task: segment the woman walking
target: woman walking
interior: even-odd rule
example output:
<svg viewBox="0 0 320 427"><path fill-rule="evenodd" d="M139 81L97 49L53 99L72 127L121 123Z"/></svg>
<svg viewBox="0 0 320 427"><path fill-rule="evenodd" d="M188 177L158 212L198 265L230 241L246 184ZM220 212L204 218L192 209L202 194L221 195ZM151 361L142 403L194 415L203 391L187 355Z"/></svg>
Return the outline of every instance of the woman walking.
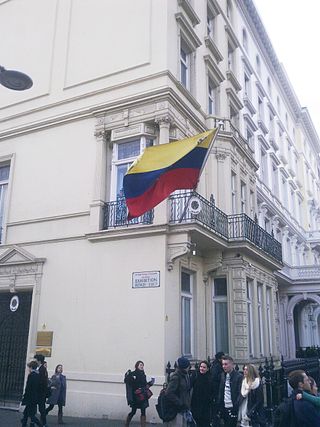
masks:
<svg viewBox="0 0 320 427"><path fill-rule="evenodd" d="M46 410L46 415L53 409L55 405L58 405L58 424L64 424L63 419L63 406L65 406L66 400L66 378L63 374L63 365L58 364L55 369L55 374L51 377L50 382L51 392L51 396L48 397L47 402L49 405Z"/></svg>
<svg viewBox="0 0 320 427"><path fill-rule="evenodd" d="M131 420L136 413L137 409L140 409L141 413L140 422L142 427L146 427L146 409L149 405L148 399L153 395L149 389L154 383L154 378L149 382L147 382L146 377L144 370L144 363L140 360L136 362L134 371L128 371L125 376L125 381L127 388L127 398L128 404L131 408L131 412L128 414L125 425L127 427L129 426Z"/></svg>
<svg viewBox="0 0 320 427"><path fill-rule="evenodd" d="M191 406L191 410L193 417L196 422L197 427L210 427L212 405L213 399L213 382L212 377L209 372L209 365L207 361L202 361L199 366L199 370L196 374L191 380L192 391Z"/></svg>
<svg viewBox="0 0 320 427"><path fill-rule="evenodd" d="M244 374L244 378L242 382L240 401L239 414L240 427L246 427L250 426L255 427L264 427L266 424L263 411L263 392L262 383L257 370L253 365L247 364L244 368L243 372Z"/></svg>

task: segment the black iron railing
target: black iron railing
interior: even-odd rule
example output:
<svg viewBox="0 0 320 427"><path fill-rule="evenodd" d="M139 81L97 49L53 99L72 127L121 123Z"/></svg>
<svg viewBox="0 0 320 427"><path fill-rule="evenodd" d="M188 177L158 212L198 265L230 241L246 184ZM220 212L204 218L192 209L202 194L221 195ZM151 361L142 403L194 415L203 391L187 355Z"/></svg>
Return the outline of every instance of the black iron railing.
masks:
<svg viewBox="0 0 320 427"><path fill-rule="evenodd" d="M150 210L141 216L128 221L127 217L128 213L126 202L124 197L119 197L116 201L106 202L104 208L104 218L103 229L107 229L114 228L122 226L128 226L132 225L143 224L147 225L153 223L154 215L154 211Z"/></svg>
<svg viewBox="0 0 320 427"><path fill-rule="evenodd" d="M228 240L229 242L246 240L252 243L260 249L270 255L278 261L282 262L282 248L280 243L273 236L268 233L253 220L245 214L227 215L217 208L212 196L210 202L195 192L185 192L180 194L175 194L170 197L170 223L191 222L197 222L208 228L212 231ZM198 199L199 209L193 209L192 204L195 199Z"/></svg>
<svg viewBox="0 0 320 427"><path fill-rule="evenodd" d="M282 248L281 243L277 241L274 237L267 232L261 227L253 220L245 214L241 214L231 215L228 216L229 234L229 241L243 240L247 240L253 243L258 247L276 259L282 262Z"/></svg>
<svg viewBox="0 0 320 427"><path fill-rule="evenodd" d="M209 201L195 192L186 192L174 195L170 197L170 214L169 223L192 222L196 221L216 232L218 234L228 239L228 216L215 206L213 199ZM192 208L193 197L199 199L201 210L197 214Z"/></svg>

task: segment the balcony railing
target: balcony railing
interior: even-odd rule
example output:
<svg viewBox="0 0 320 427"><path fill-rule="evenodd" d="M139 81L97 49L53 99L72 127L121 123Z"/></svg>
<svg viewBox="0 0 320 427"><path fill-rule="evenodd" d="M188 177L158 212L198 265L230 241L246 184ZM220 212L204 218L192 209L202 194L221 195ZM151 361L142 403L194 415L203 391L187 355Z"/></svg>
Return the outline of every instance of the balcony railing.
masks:
<svg viewBox="0 0 320 427"><path fill-rule="evenodd" d="M282 263L282 253L281 244L249 217L245 214L227 215L215 206L213 196L210 201L195 192L188 191L180 194L175 194L170 197L170 212L169 223L198 223L229 242L242 241L248 241L278 261ZM120 197L116 201L106 202L104 210L104 220L103 229L107 229L141 224L146 225L153 224L154 216L154 211L152 210L139 217L128 221L127 218L127 209L125 198Z"/></svg>
<svg viewBox="0 0 320 427"><path fill-rule="evenodd" d="M116 201L106 202L104 208L104 218L103 229L107 229L126 226L142 224L144 225L148 225L153 223L154 215L154 211L150 210L141 216L128 221L127 218L128 213L126 203L124 197L119 197Z"/></svg>
<svg viewBox="0 0 320 427"><path fill-rule="evenodd" d="M201 224L215 233L221 236L230 242L247 240L252 243L257 247L280 262L282 262L282 250L281 245L273 236L268 233L253 220L245 214L227 215L220 210L215 206L213 198L209 201L198 194L194 192L187 192L180 194L176 194L170 197L170 223L191 222L196 222ZM197 198L201 207L199 211L192 208L193 197Z"/></svg>
<svg viewBox="0 0 320 427"><path fill-rule="evenodd" d="M216 207L212 198L211 202L207 200L203 197L196 193L190 192L186 192L181 194L176 194L170 197L170 216L169 221L170 223L189 222L197 222L212 230L219 235L228 239L228 216ZM199 213L194 213L191 206L192 202L191 197L196 196L199 200L201 205L201 209Z"/></svg>

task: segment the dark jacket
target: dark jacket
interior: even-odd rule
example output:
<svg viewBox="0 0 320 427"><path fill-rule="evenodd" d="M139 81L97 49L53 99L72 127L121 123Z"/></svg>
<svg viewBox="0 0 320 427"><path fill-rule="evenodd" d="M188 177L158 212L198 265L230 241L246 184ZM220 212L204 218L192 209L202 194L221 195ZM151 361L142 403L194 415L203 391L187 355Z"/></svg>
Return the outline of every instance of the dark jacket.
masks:
<svg viewBox="0 0 320 427"><path fill-rule="evenodd" d="M168 400L176 407L178 412L182 412L182 411L190 409L190 378L189 374L178 368L177 368L175 372L170 375L168 386L165 392Z"/></svg>
<svg viewBox="0 0 320 427"><path fill-rule="evenodd" d="M22 401L22 405L37 405L37 404L39 400L39 384L40 380L39 373L36 371L32 371L28 376L26 385L25 390Z"/></svg>
<svg viewBox="0 0 320 427"><path fill-rule="evenodd" d="M200 425L199 421L202 420L209 425L211 416L211 410L213 398L213 382L212 377L209 372L203 374L197 373L191 380L192 387L191 410L194 418Z"/></svg>
<svg viewBox="0 0 320 427"><path fill-rule="evenodd" d="M241 387L243 378L242 374L235 370L233 370L230 374L230 378L231 398L234 410L238 410L240 402ZM224 408L224 394L226 374L224 371L221 375L221 379L220 383L219 392L218 403L220 408Z"/></svg>
<svg viewBox="0 0 320 427"><path fill-rule="evenodd" d="M128 403L131 407L140 408L147 408L149 405L148 400L139 401L136 396L135 391L140 388L144 388L151 385L151 383L147 383L145 372L141 370L137 369L133 371L128 371L125 381L127 386L127 397Z"/></svg>
<svg viewBox="0 0 320 427"><path fill-rule="evenodd" d="M294 407L294 416L297 427L320 427L320 414L313 404L309 402L304 399L298 400L295 397L297 393L301 393L303 391L298 390L293 392L292 397L295 400L293 401Z"/></svg>
<svg viewBox="0 0 320 427"><path fill-rule="evenodd" d="M47 370L44 365L40 365L38 369L39 377L39 397L43 399L46 397L48 388L48 375Z"/></svg>
<svg viewBox="0 0 320 427"><path fill-rule="evenodd" d="M57 405L58 403L64 406L65 406L66 400L66 379L65 375L61 374L59 375L53 374L50 380L51 395L47 400L47 404Z"/></svg>
<svg viewBox="0 0 320 427"><path fill-rule="evenodd" d="M265 426L266 422L263 405L264 403L263 386L261 380L259 386L255 389L251 390L248 394L247 414L251 420L252 426L258 425Z"/></svg>
<svg viewBox="0 0 320 427"><path fill-rule="evenodd" d="M221 374L223 373L223 369L220 361L218 360L216 360L213 364L210 371L211 373L213 384L213 393L215 401L217 399L219 394L219 390L221 378Z"/></svg>

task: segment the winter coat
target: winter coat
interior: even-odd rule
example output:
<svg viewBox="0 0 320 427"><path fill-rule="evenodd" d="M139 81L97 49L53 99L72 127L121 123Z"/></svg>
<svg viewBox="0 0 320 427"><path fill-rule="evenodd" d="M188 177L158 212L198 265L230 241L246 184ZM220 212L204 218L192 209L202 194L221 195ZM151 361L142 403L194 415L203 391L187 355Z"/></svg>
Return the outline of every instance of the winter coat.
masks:
<svg viewBox="0 0 320 427"><path fill-rule="evenodd" d="M65 406L66 400L66 376L62 374L56 375L58 374L53 374L50 380L51 396L47 399L47 403L53 405L62 404L60 405Z"/></svg>
<svg viewBox="0 0 320 427"><path fill-rule="evenodd" d="M233 370L230 374L230 378L231 398L234 411L238 411L239 406L240 394L242 382L243 377L242 374L235 370ZM224 371L221 375L221 380L219 390L219 395L218 399L219 405L220 408L224 408L224 392L225 386L226 374Z"/></svg>
<svg viewBox="0 0 320 427"><path fill-rule="evenodd" d="M126 378L127 389L130 388L132 393L128 393L128 389L127 392L127 399L130 394L130 398L127 403L133 408L138 408L143 409L149 406L148 400L140 401L136 398L135 391L140 388L144 388L151 385L153 383L147 383L145 372L139 369L129 372Z"/></svg>
<svg viewBox="0 0 320 427"><path fill-rule="evenodd" d="M191 411L196 422L200 425L200 420L209 424L211 416L211 410L213 398L213 382L212 377L208 371L204 374L198 373L192 379L192 390L191 407Z"/></svg>
<svg viewBox="0 0 320 427"><path fill-rule="evenodd" d="M46 395L47 395L48 385L48 375L47 370L44 365L40 365L38 369L39 377L39 395L40 399L45 399Z"/></svg>
<svg viewBox="0 0 320 427"><path fill-rule="evenodd" d="M247 414L251 420L253 426L259 425L264 426L266 425L266 421L264 413L263 402L264 404L263 386L261 380L259 386L255 389L249 391L248 397L247 410Z"/></svg>
<svg viewBox="0 0 320 427"><path fill-rule="evenodd" d="M220 361L218 360L216 360L213 364L210 371L211 373L213 384L213 392L215 401L218 398L220 382L221 380L221 374L223 373L223 369Z"/></svg>
<svg viewBox="0 0 320 427"><path fill-rule="evenodd" d="M177 368L175 372L170 375L169 383L165 392L168 400L175 406L178 412L182 412L190 409L190 379L189 374L182 370Z"/></svg>
<svg viewBox="0 0 320 427"><path fill-rule="evenodd" d="M22 405L37 405L37 404L39 400L39 387L40 377L38 372L36 371L31 371L31 372L28 376L24 394L22 400Z"/></svg>

